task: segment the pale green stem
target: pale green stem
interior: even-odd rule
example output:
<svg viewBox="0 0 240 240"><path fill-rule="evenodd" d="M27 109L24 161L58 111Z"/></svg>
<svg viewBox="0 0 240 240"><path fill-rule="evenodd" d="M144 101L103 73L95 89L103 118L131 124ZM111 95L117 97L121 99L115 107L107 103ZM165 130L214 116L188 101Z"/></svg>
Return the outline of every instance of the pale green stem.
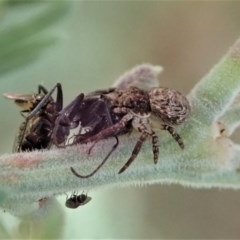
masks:
<svg viewBox="0 0 240 240"><path fill-rule="evenodd" d="M151 142L148 141L134 163L123 173L119 175L118 171L130 157L132 149L140 134L135 133L120 137L120 145L103 168L92 177L87 179L81 179L74 176L70 171L70 167L74 167L78 172L87 174L95 169L111 148L115 141L114 139L103 140L98 143L90 155L86 154L90 145L81 145L60 149L45 151L4 155L0 157L0 174L1 190L6 191L6 199L1 203L3 207L16 214L24 213L31 203L37 203L39 199L75 190L85 190L100 187L106 187L149 184L156 183L178 183L187 186L199 187L240 188L240 175L238 171L238 159L239 147L230 140L227 135L223 134L218 124L219 119L229 110L240 89L240 40L230 50L228 54L195 86L188 97L192 108L192 114L188 121L177 129L185 144L185 149L181 150L175 141L171 138L167 132L158 132L160 143L160 153L159 162L155 165L153 161Z"/></svg>

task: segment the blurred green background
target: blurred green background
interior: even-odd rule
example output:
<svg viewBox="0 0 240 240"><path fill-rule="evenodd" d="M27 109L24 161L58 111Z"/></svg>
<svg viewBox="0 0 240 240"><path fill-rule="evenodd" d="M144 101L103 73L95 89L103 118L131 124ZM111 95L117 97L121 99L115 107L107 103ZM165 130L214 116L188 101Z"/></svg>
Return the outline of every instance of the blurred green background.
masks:
<svg viewBox="0 0 240 240"><path fill-rule="evenodd" d="M0 1L0 93L9 92L31 93L36 91L37 86L40 82L50 89L57 81L63 84L65 105L80 92L88 92L96 89L109 87L117 77L138 64L146 62L163 66L165 70L160 79L161 85L177 89L186 94L214 65L240 35L240 3L236 1L225 2L158 1L70 1L66 2L28 1ZM93 199L89 204L76 210L65 209L66 214L64 234L64 238L240 238L240 191L211 189L207 190L185 188L181 186L166 186L156 185L154 186L96 190L88 193ZM1 122L0 127L1 137L0 154L11 152L14 137L22 119L16 106L10 101L0 98ZM10 230L16 227L16 219L5 213L1 213L1 219ZM66 197L59 198L63 206ZM51 7L53 12L47 15ZM20 28L28 23L28 27ZM32 19L37 19L36 24Z"/></svg>

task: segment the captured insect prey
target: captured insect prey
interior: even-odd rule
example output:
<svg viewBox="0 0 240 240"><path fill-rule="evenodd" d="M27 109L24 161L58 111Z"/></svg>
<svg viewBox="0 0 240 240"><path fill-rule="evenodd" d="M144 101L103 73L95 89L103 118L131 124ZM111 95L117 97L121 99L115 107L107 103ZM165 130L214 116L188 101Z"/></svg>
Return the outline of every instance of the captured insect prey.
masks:
<svg viewBox="0 0 240 240"><path fill-rule="evenodd" d="M115 124L120 121L124 114L122 113L116 113L112 111L112 106L108 102L101 98L102 95L110 93L114 91L114 88L109 90L101 90L90 93L83 97L83 93L78 96L68 105L60 112L55 122L55 126L53 132L52 139L53 137L53 143L58 147L64 147L77 144L80 144L87 139L92 136L94 136L99 133L103 130ZM86 178L91 176L102 166L117 147L119 143L117 135L123 134L129 132L132 128L131 124L128 124L123 130L116 135L112 134L112 137L115 137L116 141L113 145L109 152L103 160L101 164L91 173L81 177ZM61 143L65 143L69 138L70 129L76 128L79 127L78 133L71 137L72 142L64 145ZM94 145L89 149L89 154Z"/></svg>
<svg viewBox="0 0 240 240"><path fill-rule="evenodd" d="M158 161L159 151L158 137L153 129L157 126L163 130L167 130L182 149L184 148L184 144L180 136L175 130L174 126L182 124L189 116L191 109L187 98L177 91L161 87L152 89L148 91L142 90L136 87L130 87L124 90L114 89L111 93L102 94L101 97L108 106L111 106L111 113L121 116L117 122L103 129L97 134L81 140L81 143L96 142L102 139L119 135L128 132L133 128L137 130L140 134L140 136L134 148L130 157L123 167L119 170L119 174L125 171L136 158L143 144L148 138L152 138L152 148L154 161L155 165ZM71 169L73 174L80 178L84 177L76 172L72 167Z"/></svg>
<svg viewBox="0 0 240 240"><path fill-rule="evenodd" d="M55 126L53 132L53 141L55 145L59 147L63 147L80 143L86 139L99 133L101 130L113 125L117 122L123 117L123 113L114 113L111 108L112 107L109 103L100 97L107 92L112 92L113 90L106 91L104 90L100 90L95 92L90 93L85 96L82 93L75 98L70 104L63 108L55 122ZM79 132L72 137L72 143L61 145L66 142L68 138L70 130L79 127Z"/></svg>
<svg viewBox="0 0 240 240"><path fill-rule="evenodd" d="M4 95L6 98L14 100L15 103L22 108L21 114L26 120L20 125L19 132L15 140L13 150L14 152L25 151L31 151L37 149L45 149L50 148L51 144L51 136L55 121L56 117L57 117L59 112L62 108L63 102L63 97L61 84L57 83L49 93L46 88L41 85L38 86L38 94L21 94L5 93ZM55 102L51 96L55 89L57 89L57 95Z"/></svg>
<svg viewBox="0 0 240 240"><path fill-rule="evenodd" d="M91 197L87 196L88 195L81 193L83 194L78 195L74 194L71 195L69 199L68 197L65 203L65 205L66 207L74 209L79 207L80 206L87 204L91 199Z"/></svg>

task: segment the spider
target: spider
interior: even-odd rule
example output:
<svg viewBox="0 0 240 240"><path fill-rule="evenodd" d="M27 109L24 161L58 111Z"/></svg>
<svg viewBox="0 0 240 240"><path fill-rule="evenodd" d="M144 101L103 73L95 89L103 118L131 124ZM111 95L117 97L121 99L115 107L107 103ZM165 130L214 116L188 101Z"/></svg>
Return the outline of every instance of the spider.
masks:
<svg viewBox="0 0 240 240"><path fill-rule="evenodd" d="M153 66L150 64L143 64L138 66L137 66L127 72L114 83L114 87L106 90L99 90L86 94L83 98L82 93L78 96L60 112L58 117L55 122L55 127L53 133L53 141L56 146L63 147L80 143L86 139L97 134L104 129L111 126L119 121L126 114L122 113L116 113L112 111L112 106L109 101L105 101L102 97L104 95L115 95L116 89L124 91L130 86L139 86L147 91L154 86L159 86L159 82L157 79L157 75L162 71L162 67L157 66ZM72 137L73 141L72 144L66 144L71 129L77 128L79 127L78 133ZM128 133L133 129L130 122L121 134Z"/></svg>
<svg viewBox="0 0 240 240"><path fill-rule="evenodd" d="M116 89L109 94L107 93L102 95L102 99L107 102L112 107L112 111L116 114L124 114L122 118L114 124L104 129L97 134L81 141L81 143L96 142L105 138L118 135L124 132L128 132L129 124L141 134L134 148L130 157L123 167L119 170L119 174L125 171L136 158L143 144L148 138L152 138L152 146L154 163L157 164L159 153L159 149L158 138L153 128L160 125L161 129L168 131L182 149L184 148L184 144L180 136L175 130L174 126L182 124L189 116L191 109L187 98L178 91L163 87L153 88L148 91L132 86L124 90ZM79 174L72 168L71 169L74 175L81 178L86 177ZM102 166L104 161L100 165Z"/></svg>
<svg viewBox="0 0 240 240"><path fill-rule="evenodd" d="M57 117L59 112L62 108L63 102L63 96L61 84L57 83L51 90L50 93L43 85L38 85L38 94L27 94L5 93L4 96L9 99L13 99L17 105L22 108L21 114L26 120L20 125L19 132L15 140L13 150L14 152L25 151L31 151L37 149L43 149L50 148L51 144L51 136L55 121ZM57 95L55 102L51 96L55 89L57 89ZM25 112L28 115L24 115Z"/></svg>
<svg viewBox="0 0 240 240"><path fill-rule="evenodd" d="M78 195L74 193L69 197L71 198L67 198L66 203L65 201L65 205L66 207L74 209L79 207L80 206L87 204L92 198L88 196L87 195L82 193L83 194Z"/></svg>

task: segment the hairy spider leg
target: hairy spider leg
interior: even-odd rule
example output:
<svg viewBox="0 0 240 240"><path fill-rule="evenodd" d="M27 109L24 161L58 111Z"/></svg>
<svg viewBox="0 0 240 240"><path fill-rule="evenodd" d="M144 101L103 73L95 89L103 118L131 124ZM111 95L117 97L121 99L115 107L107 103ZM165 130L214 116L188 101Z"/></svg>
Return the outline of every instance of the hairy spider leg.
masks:
<svg viewBox="0 0 240 240"><path fill-rule="evenodd" d="M83 140L81 143L87 143L95 141L99 141L99 140L114 136L116 136L123 131L128 123L128 122L132 120L133 116L131 113L129 113L122 117L122 119L118 122L113 125L106 128L101 131L97 134L93 136L88 137L88 138Z"/></svg>
<svg viewBox="0 0 240 240"><path fill-rule="evenodd" d="M127 162L125 164L119 171L118 173L120 174L126 170L136 158L139 152L140 151L143 144L146 140L148 136L148 133L144 132L140 135L140 136L132 152L131 156Z"/></svg>
<svg viewBox="0 0 240 240"><path fill-rule="evenodd" d="M18 151L19 151L22 145L28 123L31 118L36 115L36 114L47 102L51 97L51 96L57 87L57 95L56 106L56 110L59 111L62 109L63 101L63 97L62 88L60 83L57 83L52 89L51 91L47 92L47 91L43 86L39 85L38 90L40 93L41 89L45 94L45 92L47 93L40 102L31 112L26 118L25 122L21 136L17 150Z"/></svg>
<svg viewBox="0 0 240 240"><path fill-rule="evenodd" d="M140 136L135 146L129 159L125 164L119 171L118 173L120 174L126 170L132 163L135 160L141 149L143 144L146 140L148 136L151 136L152 138L152 146L154 158L154 163L156 164L158 160L159 155L159 151L158 138L154 131L149 132L144 124L140 124L142 125L137 129L142 133Z"/></svg>
<svg viewBox="0 0 240 240"><path fill-rule="evenodd" d="M167 130L178 144L180 147L180 148L184 149L184 144L182 138L180 136L173 127L165 124L163 126L163 130Z"/></svg>
<svg viewBox="0 0 240 240"><path fill-rule="evenodd" d="M154 131L152 134L152 147L154 158L154 163L156 164L158 162L159 154L159 144L157 135L156 135Z"/></svg>

